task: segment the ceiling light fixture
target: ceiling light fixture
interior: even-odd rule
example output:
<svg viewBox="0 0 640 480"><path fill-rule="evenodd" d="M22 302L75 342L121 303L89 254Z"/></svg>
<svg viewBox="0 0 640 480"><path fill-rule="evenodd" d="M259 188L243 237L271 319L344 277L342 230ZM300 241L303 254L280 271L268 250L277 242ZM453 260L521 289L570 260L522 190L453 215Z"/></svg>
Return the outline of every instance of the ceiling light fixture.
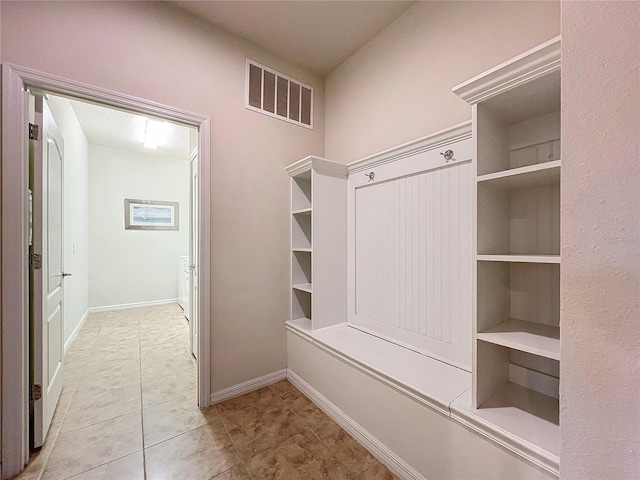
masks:
<svg viewBox="0 0 640 480"><path fill-rule="evenodd" d="M166 122L164 122L153 120L147 120L145 132L144 147L151 149L156 149L161 141L166 128Z"/></svg>

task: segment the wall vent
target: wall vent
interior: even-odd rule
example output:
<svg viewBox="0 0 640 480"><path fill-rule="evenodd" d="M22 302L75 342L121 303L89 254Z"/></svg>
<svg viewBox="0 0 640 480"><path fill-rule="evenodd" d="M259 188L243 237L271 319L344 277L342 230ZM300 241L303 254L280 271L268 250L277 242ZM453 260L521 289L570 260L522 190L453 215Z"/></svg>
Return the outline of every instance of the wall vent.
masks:
<svg viewBox="0 0 640 480"><path fill-rule="evenodd" d="M313 87L309 86L251 60L247 59L246 82L246 94L245 105L248 109L308 128L313 129Z"/></svg>

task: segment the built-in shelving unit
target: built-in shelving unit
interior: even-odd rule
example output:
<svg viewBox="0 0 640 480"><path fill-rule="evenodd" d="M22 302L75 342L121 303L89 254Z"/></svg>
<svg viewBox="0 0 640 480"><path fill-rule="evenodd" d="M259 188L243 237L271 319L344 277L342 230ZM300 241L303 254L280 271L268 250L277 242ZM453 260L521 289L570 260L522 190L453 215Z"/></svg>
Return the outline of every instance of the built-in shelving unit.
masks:
<svg viewBox="0 0 640 480"><path fill-rule="evenodd" d="M475 289L473 386L468 406L460 399L455 406L471 424L494 430L496 436L556 474L559 462L560 266L560 183L561 167L560 124L560 40L559 36L454 88L454 92L472 105L476 171L475 248Z"/></svg>
<svg viewBox="0 0 640 480"><path fill-rule="evenodd" d="M346 189L347 166L317 157L309 156L291 165L286 170L291 177L291 323L305 330L316 329L342 322L346 319Z"/></svg>

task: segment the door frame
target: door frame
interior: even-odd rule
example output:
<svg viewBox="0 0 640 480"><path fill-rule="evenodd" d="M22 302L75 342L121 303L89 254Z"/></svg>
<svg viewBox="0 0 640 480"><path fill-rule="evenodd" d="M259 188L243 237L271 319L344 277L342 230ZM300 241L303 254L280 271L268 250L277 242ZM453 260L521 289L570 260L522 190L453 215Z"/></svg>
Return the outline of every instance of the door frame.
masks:
<svg viewBox="0 0 640 480"><path fill-rule="evenodd" d="M1 239L0 331L1 339L1 382L2 410L0 414L1 444L0 479L8 478L22 471L29 458L28 362L29 280L27 235L28 230L28 119L25 104L26 89L30 88L152 116L198 128L198 162L199 171L198 194L199 206L198 219L198 291L211 292L211 223L210 219L211 191L210 118L202 115L31 69L6 62L2 66L2 78ZM197 364L198 404L202 408L210 405L210 295L202 293L199 297L199 334L198 344L199 356Z"/></svg>

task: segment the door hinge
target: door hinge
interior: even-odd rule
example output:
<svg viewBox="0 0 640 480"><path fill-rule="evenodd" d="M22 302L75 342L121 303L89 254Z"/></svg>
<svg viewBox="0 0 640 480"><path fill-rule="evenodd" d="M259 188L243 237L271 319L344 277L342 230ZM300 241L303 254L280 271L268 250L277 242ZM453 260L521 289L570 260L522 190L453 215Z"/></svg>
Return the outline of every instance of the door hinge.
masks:
<svg viewBox="0 0 640 480"><path fill-rule="evenodd" d="M30 270L37 270L42 268L42 256L39 254L29 254L29 266Z"/></svg>
<svg viewBox="0 0 640 480"><path fill-rule="evenodd" d="M39 138L39 126L36 124L29 123L29 140L38 140Z"/></svg>
<svg viewBox="0 0 640 480"><path fill-rule="evenodd" d="M41 385L31 385L30 387L29 394L29 398L31 402L39 400L42 398L42 389Z"/></svg>

